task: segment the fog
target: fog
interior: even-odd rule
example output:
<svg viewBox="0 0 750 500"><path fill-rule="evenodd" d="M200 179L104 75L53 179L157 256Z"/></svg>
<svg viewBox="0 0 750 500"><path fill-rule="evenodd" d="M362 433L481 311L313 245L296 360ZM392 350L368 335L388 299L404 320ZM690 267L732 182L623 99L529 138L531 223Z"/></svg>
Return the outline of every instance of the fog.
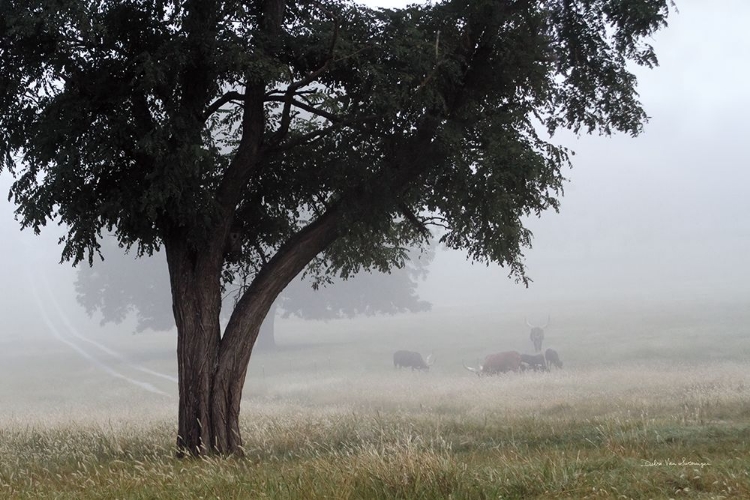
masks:
<svg viewBox="0 0 750 500"><path fill-rule="evenodd" d="M520 299L530 304L554 300L632 299L639 300L725 300L749 302L750 296L750 207L747 141L749 129L747 118L750 107L746 84L750 70L742 62L750 49L750 34L745 30L750 17L750 5L741 1L713 3L681 0L668 28L657 34L654 43L661 66L653 70L637 70L640 96L650 119L643 134L636 138L561 135L555 138L575 151L559 215L549 212L527 224L534 234L533 249L526 252L529 274L534 281L527 291L504 279L504 270L466 265L459 253L441 254L435 261L424 297L438 304L489 305ZM466 279L472 286L450 286Z"/></svg>
<svg viewBox="0 0 750 500"><path fill-rule="evenodd" d="M689 316L697 310L715 311L706 321L725 316L721 329L747 334L741 321L750 307L750 209L748 155L750 100L747 96L750 6L745 0L714 2L687 0L678 2L679 13L670 17L670 26L653 39L661 65L653 70L637 70L640 96L650 119L641 137L555 135L554 140L576 151L559 213L548 212L527 222L534 234L533 247L525 252L527 271L533 283L527 288L507 278L508 271L495 265L473 264L460 252L440 249L419 287L419 297L432 303L432 312L321 323L293 319L277 321L277 333L283 346L358 340L388 329L382 341L383 352L403 348L456 350L465 324L478 335L466 346L472 358L498 348L497 332L507 337L506 347L530 351L525 317L538 324L551 317L548 336L568 349L570 359L582 359L587 345L575 346L561 337L562 333L589 331L584 318L590 313L600 314L597 325L605 324L602 311L622 311L612 317L619 321L628 314L645 315L644 311L665 310ZM173 377L174 334L149 332L133 337L134 322L101 325L98 317L89 318L76 300L73 284L77 272L67 263L59 264L61 249L56 243L63 229L50 223L39 237L20 229L5 195L0 201L0 269L2 316L0 327L0 370L5 380L1 399L17 406L31 392L50 393L65 382L73 367L101 381L132 381L133 391L145 390L155 397L176 392L168 377ZM451 342L430 340L431 328L418 328L418 324L454 327L458 337ZM5 173L0 179L0 192L7 193L12 179ZM34 379L35 366L45 365L45 376ZM145 363L147 359L164 361L162 365ZM573 320L571 311L581 312Z"/></svg>

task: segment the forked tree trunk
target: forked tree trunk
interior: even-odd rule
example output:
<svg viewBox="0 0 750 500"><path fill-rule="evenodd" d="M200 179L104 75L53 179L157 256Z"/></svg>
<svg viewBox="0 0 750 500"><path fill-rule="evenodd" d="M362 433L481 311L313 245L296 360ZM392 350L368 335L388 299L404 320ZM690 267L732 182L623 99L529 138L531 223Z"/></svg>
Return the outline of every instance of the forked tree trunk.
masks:
<svg viewBox="0 0 750 500"><path fill-rule="evenodd" d="M242 454L242 444L239 425L240 405L248 365L249 357L226 354L222 356L222 351L227 352L227 347L223 346L218 327L206 328L206 323L218 323L218 312L213 320L207 317L207 321L188 321L184 315L178 330L179 419L177 444L180 455L231 454ZM246 327L241 337L250 347L246 350L251 351L263 318L259 313ZM180 310L188 310L189 299L182 297ZM192 317L199 318L206 312L192 308Z"/></svg>
<svg viewBox="0 0 750 500"><path fill-rule="evenodd" d="M194 265L189 258L181 258L168 250L173 298L173 305L178 333L177 349L179 390L179 412L177 446L179 455L232 454L242 453L239 427L240 402L248 363L239 363L235 356L220 356L222 348L222 336L219 322L221 298L218 275L212 276L208 267ZM259 314L244 325L243 341L252 344L257 336L262 318Z"/></svg>
<svg viewBox="0 0 750 500"><path fill-rule="evenodd" d="M329 246L336 238L336 210L332 210L291 238L264 267L238 302L222 335L220 327L221 288L220 283L223 258L220 250L199 255L179 239L165 243L178 337L179 416L177 445L180 455L229 454L242 454L242 444L239 425L240 403L249 361L262 324L277 297L293 278L319 253Z"/></svg>
<svg viewBox="0 0 750 500"><path fill-rule="evenodd" d="M179 420L178 448L184 453L195 455L212 454L242 454L239 421L241 397L249 362L261 325L279 294L317 255L329 247L337 239L341 206L347 199L342 198L317 219L287 240L270 260L264 264L238 302L222 335L219 322L221 302L221 276L223 259L221 242L225 241L221 232L210 242L210 250L198 256L198 252L189 250L183 237L165 241L173 299L173 306L178 333ZM432 120L417 135L413 144L408 143L400 157L404 168L398 169L398 174L387 178L396 186L406 186L409 179L420 172L416 166L431 165L431 158L439 154L430 142L438 121ZM368 207L368 202L362 200L357 190L350 197L356 197L363 207ZM376 201L377 189L371 200ZM229 223L224 225L228 235Z"/></svg>

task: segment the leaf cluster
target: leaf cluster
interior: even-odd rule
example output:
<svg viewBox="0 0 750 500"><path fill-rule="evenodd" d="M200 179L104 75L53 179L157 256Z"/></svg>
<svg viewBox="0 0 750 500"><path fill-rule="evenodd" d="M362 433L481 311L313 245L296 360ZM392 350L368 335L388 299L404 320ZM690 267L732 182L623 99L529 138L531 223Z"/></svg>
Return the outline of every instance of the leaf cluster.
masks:
<svg viewBox="0 0 750 500"><path fill-rule="evenodd" d="M314 221L334 212L338 215L338 239L310 265L320 283L329 275L351 276L362 268L383 270L403 264L405 248L428 241L435 227L446 246L466 250L473 259L507 265L512 276L525 281L522 249L532 243L522 218L558 206L570 153L550 140L559 127L585 132L639 134L647 117L639 102L630 62L651 67L658 63L647 38L665 25L671 3L665 0L450 0L397 10L373 9L346 1L139 1L5 0L0 28L0 151L4 166L18 176L11 192L22 225L37 231L51 219L68 227L62 258L79 261L96 253L103 230L114 231L122 245L150 253L175 234L183 235L198 252L217 236L216 227L229 215L242 243L241 258L224 262L225 281L254 277L285 244ZM240 195L228 210L221 195L237 182ZM248 144L253 121L261 116L259 141ZM248 175L232 177L236 166L245 164Z"/></svg>

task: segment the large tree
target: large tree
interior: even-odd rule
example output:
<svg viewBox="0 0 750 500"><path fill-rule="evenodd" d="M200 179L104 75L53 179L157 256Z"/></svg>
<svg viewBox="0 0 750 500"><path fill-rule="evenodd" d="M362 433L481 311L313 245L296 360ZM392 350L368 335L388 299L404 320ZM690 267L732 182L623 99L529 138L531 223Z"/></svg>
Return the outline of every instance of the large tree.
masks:
<svg viewBox="0 0 750 500"><path fill-rule="evenodd" d="M65 225L62 258L77 263L96 254L103 229L114 233L122 244L146 253L165 247L178 337L179 413L177 446L188 454L231 453L241 450L239 415L243 383L259 327L278 294L305 267L320 277L403 264L406 246L427 241L430 223L443 227L441 239L448 247L466 250L471 258L506 265L511 275L525 282L522 249L530 245L531 234L522 224L523 217L557 206L569 153L546 136L562 126L576 132L639 133L646 117L638 98L631 62L650 67L658 62L647 38L666 24L670 0L450 0L398 10L375 10L343 0L3 0L0 21L0 150L4 167L17 176L11 191L21 225L38 231L50 220ZM223 285L240 273L252 278L223 331L219 322Z"/></svg>

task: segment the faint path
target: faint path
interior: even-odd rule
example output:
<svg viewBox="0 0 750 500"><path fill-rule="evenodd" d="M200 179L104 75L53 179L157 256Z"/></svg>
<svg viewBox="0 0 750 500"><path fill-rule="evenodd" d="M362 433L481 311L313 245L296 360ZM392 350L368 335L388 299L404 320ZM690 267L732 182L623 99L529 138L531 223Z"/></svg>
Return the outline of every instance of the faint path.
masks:
<svg viewBox="0 0 750 500"><path fill-rule="evenodd" d="M49 330L56 339L68 346L73 350L112 377L120 379L147 391L156 394L171 397L173 396L159 389L150 383L138 380L121 373L88 352L62 334L48 314L36 285L37 281L29 275L32 292L40 312L41 318ZM96 347L109 355L114 357L134 369L155 376L167 379L173 382L177 382L177 378L128 362L123 355L78 333L61 310L50 289L48 281L42 277L47 292L56 310L58 316L71 335Z"/></svg>
<svg viewBox="0 0 750 500"><path fill-rule="evenodd" d="M125 356L114 350L100 343L81 335L69 322L65 314L61 309L57 301L54 296L47 279L44 276L42 279L44 283L47 294L50 297L51 301L63 323L72 336L90 344L111 356L119 360L129 367L135 370L168 380L177 384L178 380L177 377L155 371L141 365L130 362Z"/></svg>

